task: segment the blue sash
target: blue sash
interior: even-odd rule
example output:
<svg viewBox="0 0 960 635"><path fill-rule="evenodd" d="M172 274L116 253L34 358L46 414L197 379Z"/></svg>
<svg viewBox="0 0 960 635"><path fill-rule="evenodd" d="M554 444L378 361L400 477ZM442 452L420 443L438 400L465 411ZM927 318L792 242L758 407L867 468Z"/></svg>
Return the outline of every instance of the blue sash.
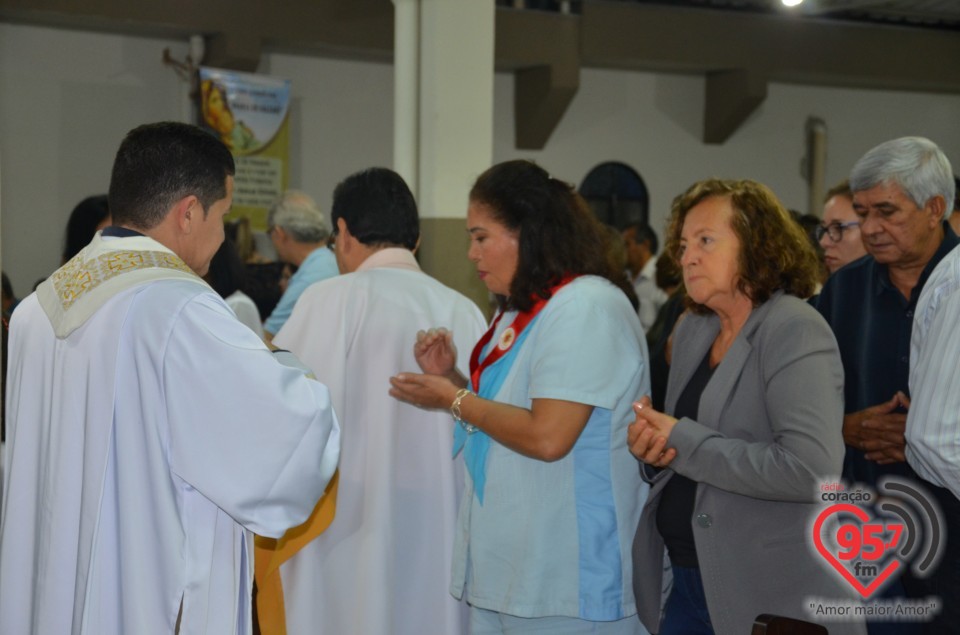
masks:
<svg viewBox="0 0 960 635"><path fill-rule="evenodd" d="M463 427L458 425L454 429L453 457L463 450L466 468L474 484L474 490L481 506L483 502L486 477L485 472L487 456L491 441L490 437L479 429L469 434ZM483 371L478 396L485 399L494 400L507 377L519 351L539 317L538 314L521 332L508 351L498 360ZM484 357L489 354L492 347L496 345L498 339L492 337L484 351Z"/></svg>

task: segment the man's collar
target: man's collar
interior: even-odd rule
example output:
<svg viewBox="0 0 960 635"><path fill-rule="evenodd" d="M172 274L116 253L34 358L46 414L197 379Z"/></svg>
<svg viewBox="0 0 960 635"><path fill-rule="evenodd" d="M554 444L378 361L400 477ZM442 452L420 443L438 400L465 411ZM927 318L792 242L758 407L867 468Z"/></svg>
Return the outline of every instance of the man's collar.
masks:
<svg viewBox="0 0 960 635"><path fill-rule="evenodd" d="M105 237L125 238L132 237L140 237L145 236L141 232L125 227L111 225L103 229L101 235Z"/></svg>
<svg viewBox="0 0 960 635"><path fill-rule="evenodd" d="M406 269L416 271L421 271L419 266L412 252L406 248L392 247L389 247L378 250L369 256L357 267L356 271L362 271L377 268L389 268Z"/></svg>
<svg viewBox="0 0 960 635"><path fill-rule="evenodd" d="M918 286L922 287L934 269L947 254L960 244L960 239L945 219L942 224L944 235L941 242L933 256L925 267L921 275Z"/></svg>
<svg viewBox="0 0 960 635"><path fill-rule="evenodd" d="M960 239L947 221L943 219L941 223L943 231L943 237L937 249L924 267L911 295L910 301L918 295L917 290L922 288L935 267L948 253L960 244ZM893 290L899 294L890 280L888 265L879 263L870 255L871 264L873 268L873 276L875 293L879 295L887 289Z"/></svg>

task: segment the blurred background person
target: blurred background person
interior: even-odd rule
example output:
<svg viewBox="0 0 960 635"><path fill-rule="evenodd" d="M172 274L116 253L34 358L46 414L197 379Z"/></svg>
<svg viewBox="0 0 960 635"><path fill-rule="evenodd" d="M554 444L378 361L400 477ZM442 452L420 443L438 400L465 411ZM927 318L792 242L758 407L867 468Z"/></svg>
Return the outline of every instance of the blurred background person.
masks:
<svg viewBox="0 0 960 635"><path fill-rule="evenodd" d="M821 225L821 218L809 213L802 214L798 211L790 209L788 210L794 219L799 225L813 248L818 262L818 281L813 295L819 293L821 287L828 277L830 272L826 265L824 251L819 241L818 229Z"/></svg>
<svg viewBox="0 0 960 635"><path fill-rule="evenodd" d="M285 263L281 271L280 277L278 284L281 293L285 292L289 285L291 279L297 268L295 266Z"/></svg>
<svg viewBox="0 0 960 635"><path fill-rule="evenodd" d="M391 394L422 407L450 409L455 419L455 451L463 451L468 477L455 537L452 593L470 604L471 633L567 633L632 634L644 632L635 615L629 544L646 492L633 457L626 450L626 429L632 419L631 403L650 389L643 330L625 294L609 280L623 277L608 265L603 228L573 189L528 161L510 161L493 166L478 178L470 193L467 221L471 242L468 255L488 289L499 299L500 311L471 354L470 381L455 368L456 354L446 338L428 335L417 339L416 358L425 374L403 373L393 377Z"/></svg>
<svg viewBox="0 0 960 635"><path fill-rule="evenodd" d="M236 250L245 270L243 292L251 298L256 305L262 322L266 320L275 308L285 288L280 285L284 269L290 267L285 263L273 260L262 253L258 247L255 233L248 217L241 217L225 223L225 235L233 241ZM269 247L274 251L265 233L261 235L264 242L263 248Z"/></svg>
<svg viewBox="0 0 960 635"><path fill-rule="evenodd" d="M635 291L627 276L627 260L626 243L621 232L611 225L604 225L607 241L607 252L608 263L612 271L619 270L623 272L621 278L618 282L618 286L624 291L635 310L639 312L640 302Z"/></svg>
<svg viewBox="0 0 960 635"><path fill-rule="evenodd" d="M316 282L338 275L336 259L331 249L327 245L330 234L324 215L312 198L300 191L287 191L268 211L268 233L281 261L297 267L277 305L264 323L265 338L269 341L279 331L290 316L297 300L306 288Z"/></svg>
<svg viewBox="0 0 960 635"><path fill-rule="evenodd" d="M848 181L845 180L829 190L825 198L822 222L816 231L817 238L823 250L826 265L831 274L847 264L865 256L867 252L861 238L860 223L853 206L853 196Z"/></svg>
<svg viewBox="0 0 960 635"><path fill-rule="evenodd" d="M15 296L11 282L6 273L2 273L2 327L0 327L0 334L2 334L2 343L0 343L0 350L2 350L2 360L0 360L0 493L2 493L3 459L3 444L5 440L5 399L7 343L9 320L14 309L19 301Z"/></svg>
<svg viewBox="0 0 960 635"><path fill-rule="evenodd" d="M655 278L658 286L668 295L667 301L661 306L656 320L646 334L651 366L651 401L655 409L662 410L666 393L670 359L670 339L677 323L684 311L686 294L683 287L680 267L673 255L664 250L657 259Z"/></svg>
<svg viewBox="0 0 960 635"><path fill-rule="evenodd" d="M2 272L2 316L5 321L8 321L19 300L16 296L9 278L5 272Z"/></svg>
<svg viewBox="0 0 960 635"><path fill-rule="evenodd" d="M810 296L817 282L818 266L814 251L802 230L767 187L751 181L706 180L695 184L674 202L666 248L679 257L691 314L680 323L675 334L665 413L655 410L646 398L638 405L636 422L629 430L630 450L646 464L642 473L653 484L634 541L634 587L641 619L650 631L663 635L748 633L761 612L808 620L806 597L846 597L851 594L834 573L810 554L805 530L820 508L817 497L821 483L838 481L842 463L843 376L837 345L825 321L802 299ZM661 606L661 568L665 548L673 566L673 585L665 606ZM835 622L828 627L833 635L865 632L862 622Z"/></svg>
<svg viewBox="0 0 960 635"><path fill-rule="evenodd" d="M225 237L224 241L211 260L209 269L204 278L210 285L226 302L241 322L247 326L263 340L263 330L258 311L254 301L242 291L245 280L245 269L230 237Z"/></svg>
<svg viewBox="0 0 960 635"><path fill-rule="evenodd" d="M948 215L948 220L954 232L956 233L960 232L960 177L954 176L955 193L952 210Z"/></svg>
<svg viewBox="0 0 960 635"><path fill-rule="evenodd" d="M0 368L0 509L2 509L2 500L5 446L5 407L8 336L8 327L10 316L18 301L15 296L12 285L6 273L2 273L2 326L0 326Z"/></svg>
<svg viewBox="0 0 960 635"><path fill-rule="evenodd" d="M626 248L629 275L640 303L638 312L644 332L654 324L660 307L667 299L666 294L658 288L655 282L655 270L659 245L658 236L646 222L641 222L622 230Z"/></svg>
<svg viewBox="0 0 960 635"><path fill-rule="evenodd" d="M77 204L69 216L66 228L61 263L65 263L78 253L81 249L89 244L96 232L111 224L111 218L108 205L108 198L106 194L87 197Z"/></svg>

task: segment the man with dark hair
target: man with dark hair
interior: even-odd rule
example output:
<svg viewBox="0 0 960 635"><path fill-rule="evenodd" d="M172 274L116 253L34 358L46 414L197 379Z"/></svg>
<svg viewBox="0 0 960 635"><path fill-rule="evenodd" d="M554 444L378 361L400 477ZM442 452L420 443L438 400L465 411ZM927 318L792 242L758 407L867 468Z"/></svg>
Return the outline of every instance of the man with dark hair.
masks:
<svg viewBox="0 0 960 635"><path fill-rule="evenodd" d="M336 186L333 197L332 220L336 227L335 234L339 233L340 218L347 225L351 233L360 243L373 246L392 244L414 252L419 242L419 224L417 208L411 192L402 178L388 170L375 168L350 176ZM374 210L369 207L374 204L378 205Z"/></svg>
<svg viewBox="0 0 960 635"><path fill-rule="evenodd" d="M325 387L278 361L201 278L223 239L223 217L231 207L234 163L224 144L194 126L174 122L140 126L127 134L116 156L109 194L114 223L26 298L13 316L10 334L8 411L10 431L0 545L0 633L160 633L244 635L250 632L252 531L274 537L307 518L336 468L340 431Z"/></svg>
<svg viewBox="0 0 960 635"><path fill-rule="evenodd" d="M462 482L462 465L451 458L453 422L448 412L422 410L388 396L389 378L400 371L418 368L413 351L416 332L444 325L441 336L456 342L459 351L470 351L485 329L481 312L470 300L421 272L412 252L419 242L419 221L414 197L401 177L388 169L374 168L352 175L336 187L332 208L336 255L342 275L313 284L301 296L289 320L274 341L299 356L330 389L333 405L344 421L344 440L335 515L329 527L280 567L287 633L418 635L424 633L465 634L465 608L449 594L453 534ZM289 533L300 537L313 530L306 526ZM258 586L261 596L268 584L262 584L258 565ZM462 373L469 354L460 355ZM263 627L266 611L259 611Z"/></svg>
<svg viewBox="0 0 960 635"><path fill-rule="evenodd" d="M667 300L667 294L656 285L655 274L659 242L656 233L644 222L640 222L623 229L623 235L626 247L629 275L640 303L638 313L644 331L648 330L656 320L660 308Z"/></svg>

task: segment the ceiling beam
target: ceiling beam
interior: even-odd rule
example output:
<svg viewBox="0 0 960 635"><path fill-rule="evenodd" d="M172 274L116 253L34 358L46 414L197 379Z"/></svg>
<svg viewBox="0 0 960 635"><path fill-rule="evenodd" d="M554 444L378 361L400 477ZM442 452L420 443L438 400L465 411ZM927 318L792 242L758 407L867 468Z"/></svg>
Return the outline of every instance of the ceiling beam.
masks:
<svg viewBox="0 0 960 635"><path fill-rule="evenodd" d="M514 104L515 144L517 148L538 150L544 147L572 101L579 88L580 58L580 19L576 16L499 8L496 15L495 48L497 70L514 72Z"/></svg>
<svg viewBox="0 0 960 635"><path fill-rule="evenodd" d="M762 71L771 81L865 88L960 93L960 65L952 63L960 58L960 39L955 32L781 15L772 15L599 0L584 0L581 26L582 64L586 67L596 67L666 72L701 73L734 69Z"/></svg>
<svg viewBox="0 0 960 635"><path fill-rule="evenodd" d="M768 81L863 88L960 93L960 65L945 62L960 59L960 40L955 33L779 15L766 15L598 0L584 0L581 29L581 60L584 66L647 71L700 74L705 76L704 143L724 143L766 98Z"/></svg>
<svg viewBox="0 0 960 635"><path fill-rule="evenodd" d="M514 73L516 142L518 148L539 149L545 145L579 89L580 67L697 74L706 77L705 142L722 143L764 99L768 81L862 88L960 94L960 41L955 32L814 18L600 0L584 0L580 16L497 7L496 69ZM147 3L123 0L0 0L0 20L156 37L187 37L199 33L207 37L207 64L240 70L256 69L263 50L359 59L392 60L393 51L393 6L391 0L289 0L278 4L261 0L171 0Z"/></svg>
<svg viewBox="0 0 960 635"><path fill-rule="evenodd" d="M706 83L704 117L704 142L710 144L723 144L756 109L767 97L767 79L759 73L742 69L724 71L711 71L706 74Z"/></svg>

